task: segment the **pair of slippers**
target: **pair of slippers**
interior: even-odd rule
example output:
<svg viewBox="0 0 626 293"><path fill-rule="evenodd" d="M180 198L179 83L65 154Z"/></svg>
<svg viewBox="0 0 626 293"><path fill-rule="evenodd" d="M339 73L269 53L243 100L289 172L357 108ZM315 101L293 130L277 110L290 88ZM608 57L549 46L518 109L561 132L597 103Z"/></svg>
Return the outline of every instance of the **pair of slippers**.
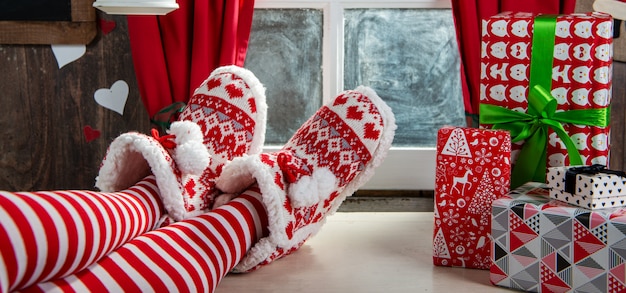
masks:
<svg viewBox="0 0 626 293"><path fill-rule="evenodd" d="M167 213L167 222L183 220L209 211L216 201L238 194L252 187L260 190L268 216L269 235L256 243L234 270L240 272L253 270L294 251L318 231L328 215L333 214L344 200L371 178L374 170L384 159L391 145L396 127L393 112L372 89L361 86L354 90L343 92L321 108L301 126L279 152L261 153L265 137L267 109L264 87L250 71L236 66L225 66L215 70L194 93L187 105L165 135L154 132L151 136L135 132L122 134L112 142L103 161L95 186L105 192L119 191L132 186L147 175L154 174L159 188L162 203Z"/></svg>

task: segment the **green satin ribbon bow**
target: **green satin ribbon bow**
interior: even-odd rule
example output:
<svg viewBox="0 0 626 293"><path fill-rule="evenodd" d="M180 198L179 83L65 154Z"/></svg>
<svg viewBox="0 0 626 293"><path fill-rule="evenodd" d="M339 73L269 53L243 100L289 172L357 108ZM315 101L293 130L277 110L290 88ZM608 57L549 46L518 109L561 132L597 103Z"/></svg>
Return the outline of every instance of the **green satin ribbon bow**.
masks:
<svg viewBox="0 0 626 293"><path fill-rule="evenodd" d="M511 189L518 187L529 181L545 182L548 135L548 129L553 129L566 147L571 165L583 165L582 158L576 146L563 127L563 123L592 126L605 127L609 125L610 109L608 108L561 111L557 112L557 102L550 92L552 80L552 67L556 21L556 16L543 15L535 17L533 43L531 57L528 104L527 114L511 110L504 107L486 104L480 104L479 113L480 124L493 124L492 128L510 130L512 142L525 141L511 174Z"/></svg>
<svg viewBox="0 0 626 293"><path fill-rule="evenodd" d="M528 99L528 113L522 113L498 106L485 104L480 104L480 124L493 124L493 129L505 129L510 131L512 142L525 141L512 172L511 188L515 188L529 181L545 182L548 130L549 128L553 129L566 147L571 165L583 165L582 158L575 144L565 130L562 124L567 123L582 125L605 127L609 124L610 108L575 110L556 112L557 101L550 93L540 85L536 85L530 91Z"/></svg>

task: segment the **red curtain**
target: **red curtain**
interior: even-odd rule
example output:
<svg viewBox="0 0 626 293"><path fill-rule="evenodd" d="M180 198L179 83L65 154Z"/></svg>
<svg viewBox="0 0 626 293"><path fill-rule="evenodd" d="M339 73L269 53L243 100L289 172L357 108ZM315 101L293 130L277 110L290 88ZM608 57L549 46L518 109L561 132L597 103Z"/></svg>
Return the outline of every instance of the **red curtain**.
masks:
<svg viewBox="0 0 626 293"><path fill-rule="evenodd" d="M482 19L484 19L504 11L514 11L553 14L559 14L574 13L576 0L527 0L523 1L517 0L451 0L461 59L461 69L462 87L466 113L468 117L468 126L478 126L478 120L479 90L480 84L480 73L481 27Z"/></svg>
<svg viewBox="0 0 626 293"><path fill-rule="evenodd" d="M255 0L177 0L180 8L163 16L128 16L128 25L132 55L141 98L151 118L162 109L176 102L187 102L193 92L208 76L215 68L225 65L234 65L243 66L248 45Z"/></svg>

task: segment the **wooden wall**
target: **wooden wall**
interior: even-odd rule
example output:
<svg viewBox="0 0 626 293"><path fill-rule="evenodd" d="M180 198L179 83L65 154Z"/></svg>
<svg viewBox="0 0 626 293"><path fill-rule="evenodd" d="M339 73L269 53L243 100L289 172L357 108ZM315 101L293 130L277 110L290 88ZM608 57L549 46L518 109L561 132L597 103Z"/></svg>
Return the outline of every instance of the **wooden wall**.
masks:
<svg viewBox="0 0 626 293"><path fill-rule="evenodd" d="M96 39L88 45L84 57L59 69L51 48L47 45L0 45L0 107L3 113L0 117L0 190L92 189L99 165L111 140L123 132L136 130L147 133L150 127L149 119L140 99L134 74L125 17L108 15L99 13L98 18L104 21ZM615 62L613 75L614 93L612 103L611 168L621 170L625 168L625 154L626 63ZM101 107L94 101L94 93L97 89L110 87L116 80L125 80L129 85L130 91L123 115ZM98 139L87 142L83 130L87 125L102 132ZM108 33L113 22L116 27Z"/></svg>
<svg viewBox="0 0 626 293"><path fill-rule="evenodd" d="M85 55L59 69L50 45L0 45L0 106L2 113L0 117L0 190L6 190L94 189L94 181L101 161L110 142L121 133L131 130L147 132L150 128L148 115L140 100L131 57L125 17L99 14L102 24L94 41L87 45ZM125 80L130 89L123 116L95 103L94 94L97 89L109 88L116 80ZM89 142L83 131L88 126L100 132L100 136Z"/></svg>
<svg viewBox="0 0 626 293"><path fill-rule="evenodd" d="M625 157L626 149L626 83L626 62L615 62L613 69L613 96L611 104L611 115L610 158L609 164L611 169L618 170L626 170L626 161Z"/></svg>

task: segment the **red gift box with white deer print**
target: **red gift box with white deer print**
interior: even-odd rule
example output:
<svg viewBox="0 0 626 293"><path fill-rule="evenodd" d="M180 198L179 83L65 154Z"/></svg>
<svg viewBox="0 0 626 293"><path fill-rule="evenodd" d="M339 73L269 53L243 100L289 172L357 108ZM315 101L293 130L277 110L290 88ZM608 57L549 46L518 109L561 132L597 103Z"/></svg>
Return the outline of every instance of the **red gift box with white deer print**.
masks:
<svg viewBox="0 0 626 293"><path fill-rule="evenodd" d="M575 110L608 108L611 100L612 68L612 37L613 21L610 15L599 13L556 15L556 27L554 31L554 41L552 67L543 69L547 71L548 81L551 73L551 88L547 89L558 104L556 112ZM534 25L537 14L507 12L483 20L482 27L480 103L499 106L523 113L528 112L529 81L530 83ZM601 164L607 165L609 153L609 127L588 126L579 124L563 123L563 127L572 140L581 156L583 165ZM568 153L562 141L553 130L549 129L547 136L547 150L546 167L566 166L570 164ZM523 141L512 145L512 157L514 164ZM481 126L488 127L492 126L481 122Z"/></svg>
<svg viewBox="0 0 626 293"><path fill-rule="evenodd" d="M440 266L452 266L485 269L490 268L490 240L491 202L509 193L510 185L510 136L507 131L457 127L443 127L438 131L437 146L434 218L433 253L433 264Z"/></svg>

